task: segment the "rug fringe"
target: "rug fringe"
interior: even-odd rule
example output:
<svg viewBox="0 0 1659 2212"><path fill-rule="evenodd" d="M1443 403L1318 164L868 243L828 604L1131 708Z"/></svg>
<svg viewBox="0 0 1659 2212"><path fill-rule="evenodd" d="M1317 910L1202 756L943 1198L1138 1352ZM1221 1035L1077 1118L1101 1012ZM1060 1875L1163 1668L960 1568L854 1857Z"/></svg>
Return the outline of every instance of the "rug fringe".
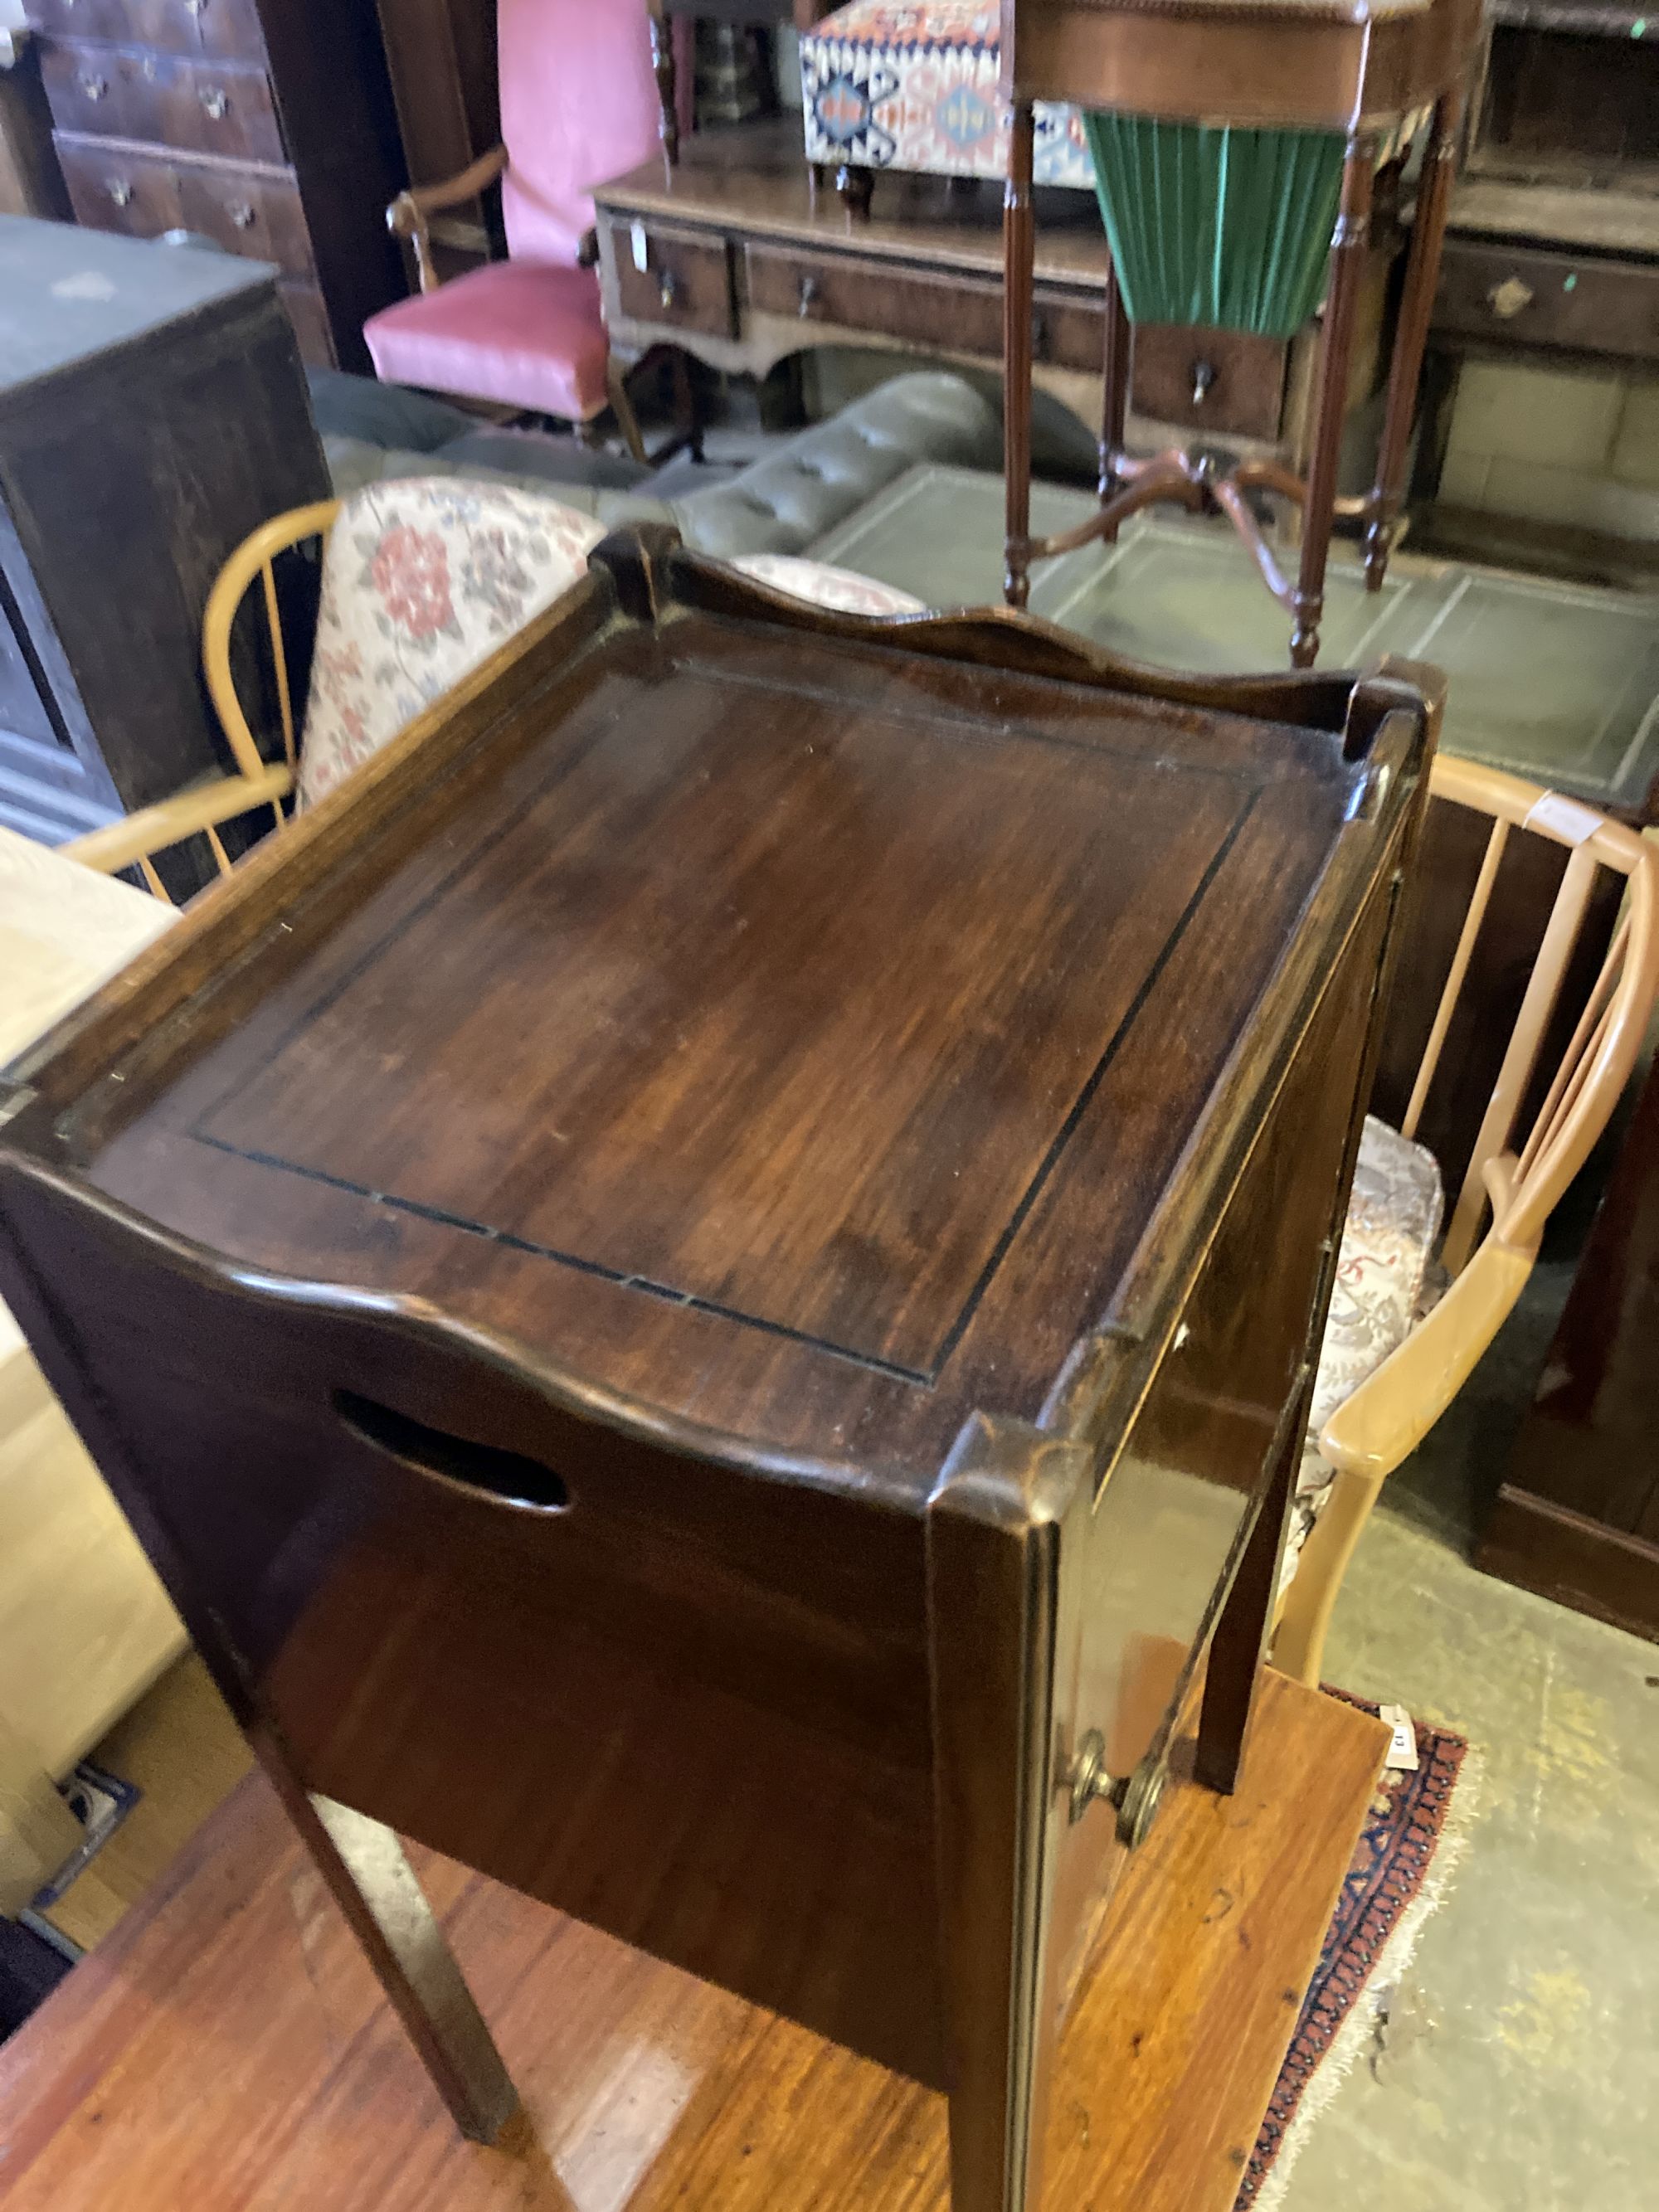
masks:
<svg viewBox="0 0 1659 2212"><path fill-rule="evenodd" d="M1279 2212L1295 2166L1314 2124L1328 2106L1370 2043L1376 2026L1378 1993L1396 1988L1409 1968L1424 1927L1439 1907L1466 1855L1471 1832L1480 1814L1485 1769L1481 1755L1472 1746L1466 1749L1428 1874L1385 1944L1364 1988L1303 2094L1273 2165L1252 2204L1251 2212Z"/></svg>

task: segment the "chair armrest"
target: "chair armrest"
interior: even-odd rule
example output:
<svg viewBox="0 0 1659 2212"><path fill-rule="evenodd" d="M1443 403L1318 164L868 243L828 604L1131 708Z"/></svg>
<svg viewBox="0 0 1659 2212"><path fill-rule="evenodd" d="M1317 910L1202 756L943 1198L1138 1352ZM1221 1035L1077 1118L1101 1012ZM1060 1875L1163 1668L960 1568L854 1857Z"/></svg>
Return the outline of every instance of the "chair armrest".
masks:
<svg viewBox="0 0 1659 2212"><path fill-rule="evenodd" d="M413 186L400 194L386 209L386 223L392 234L412 243L420 288L423 294L437 289L440 281L431 255L431 241L428 218L431 214L463 204L473 199L503 173L508 163L506 146L500 143L453 177L430 185Z"/></svg>
<svg viewBox="0 0 1659 2212"><path fill-rule="evenodd" d="M59 848L64 855L100 872L115 873L189 837L268 804L274 807L293 790L293 773L281 763L256 775L229 775L180 793Z"/></svg>
<svg viewBox="0 0 1659 2212"><path fill-rule="evenodd" d="M1536 1250L1504 1245L1490 1234L1437 1305L1413 1328L1404 1341L1336 1410L1318 1437L1318 1450L1336 1469L1380 1478L1392 1473L1421 1442L1463 1385L1516 1302L1532 1271Z"/></svg>

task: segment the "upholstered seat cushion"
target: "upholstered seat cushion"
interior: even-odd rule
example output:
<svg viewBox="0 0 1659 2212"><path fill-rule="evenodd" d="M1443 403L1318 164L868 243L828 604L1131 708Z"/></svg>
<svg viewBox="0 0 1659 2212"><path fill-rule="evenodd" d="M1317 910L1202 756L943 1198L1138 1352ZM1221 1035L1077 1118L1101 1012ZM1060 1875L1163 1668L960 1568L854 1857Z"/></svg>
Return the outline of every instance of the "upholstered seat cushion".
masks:
<svg viewBox="0 0 1659 2212"><path fill-rule="evenodd" d="M1329 1493L1334 1471L1318 1453L1316 1439L1337 1407L1401 1344L1421 1310L1429 1262L1440 1228L1443 1200L1438 1168L1431 1152L1371 1115L1365 1117L1312 1401L1309 1440L1304 1450L1280 1585L1288 1587L1302 1547Z"/></svg>
<svg viewBox="0 0 1659 2212"><path fill-rule="evenodd" d="M584 574L588 550L605 533L599 521L536 492L447 477L408 478L372 484L344 501L327 543L297 783L301 807L318 800Z"/></svg>
<svg viewBox="0 0 1659 2212"><path fill-rule="evenodd" d="M379 376L386 380L494 400L570 420L589 420L606 406L608 344L596 271L533 261L511 260L486 265L379 312L364 325L364 335Z"/></svg>
<svg viewBox="0 0 1659 2212"><path fill-rule="evenodd" d="M873 617L927 612L925 603L909 593L834 565L788 556L759 552L738 557L732 565L757 580L790 595L833 611Z"/></svg>

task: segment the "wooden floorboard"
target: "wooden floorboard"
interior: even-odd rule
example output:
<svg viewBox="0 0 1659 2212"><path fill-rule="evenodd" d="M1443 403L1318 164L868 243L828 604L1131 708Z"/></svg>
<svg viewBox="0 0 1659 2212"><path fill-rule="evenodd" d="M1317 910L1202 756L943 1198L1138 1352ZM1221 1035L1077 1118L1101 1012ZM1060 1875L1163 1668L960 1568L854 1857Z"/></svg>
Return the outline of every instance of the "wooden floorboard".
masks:
<svg viewBox="0 0 1659 2212"><path fill-rule="evenodd" d="M526 2102L508 2146L482 2150L456 2136L262 1780L251 1779L216 1814L162 1881L0 2053L0 2188L9 2212L175 2212L179 2206L337 2212L394 2205L402 2212L945 2212L944 2102L851 2054L428 1853L414 1855ZM1085 1979L1063 2042L1052 2106L1047 2203L1085 2212L1225 2212L1267 2100L1379 1767L1387 1733L1370 1716L1268 1676L1239 1795L1224 1801L1182 1781L1117 1894L1111 1941Z"/></svg>

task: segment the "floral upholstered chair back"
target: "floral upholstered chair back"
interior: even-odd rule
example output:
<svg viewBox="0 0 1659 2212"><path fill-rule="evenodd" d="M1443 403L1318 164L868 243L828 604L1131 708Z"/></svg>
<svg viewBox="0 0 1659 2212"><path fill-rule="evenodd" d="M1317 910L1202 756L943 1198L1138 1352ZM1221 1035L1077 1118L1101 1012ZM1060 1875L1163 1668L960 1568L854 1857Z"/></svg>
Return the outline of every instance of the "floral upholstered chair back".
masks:
<svg viewBox="0 0 1659 2212"><path fill-rule="evenodd" d="M449 477L400 480L371 485L344 502L328 540L298 777L299 805L313 804L578 580L605 529L598 521L540 494Z"/></svg>

